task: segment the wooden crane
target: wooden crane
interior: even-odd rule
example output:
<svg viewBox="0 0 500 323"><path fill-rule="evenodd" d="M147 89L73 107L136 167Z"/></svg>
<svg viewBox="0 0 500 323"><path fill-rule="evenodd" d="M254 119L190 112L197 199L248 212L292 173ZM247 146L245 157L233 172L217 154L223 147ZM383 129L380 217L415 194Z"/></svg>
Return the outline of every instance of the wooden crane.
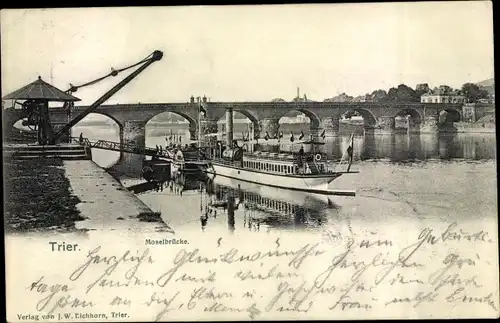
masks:
<svg viewBox="0 0 500 323"><path fill-rule="evenodd" d="M137 63L118 70L112 69L110 73L93 81L77 86L71 85L70 89L64 92L45 82L41 78L6 96L2 99L21 100L27 100L21 104L28 118L27 125L33 126L37 131L37 142L41 145L52 145L56 143L59 138L67 132L87 115L92 112L137 76L154 62L162 59L163 53L156 49L154 52L144 59ZM103 95L81 113L70 121L58 131L54 133L50 121L48 105L49 101L55 101L64 102L68 110L74 102L81 100L72 95L72 93L83 87L95 84L107 78L116 76L121 72L140 65L141 66Z"/></svg>

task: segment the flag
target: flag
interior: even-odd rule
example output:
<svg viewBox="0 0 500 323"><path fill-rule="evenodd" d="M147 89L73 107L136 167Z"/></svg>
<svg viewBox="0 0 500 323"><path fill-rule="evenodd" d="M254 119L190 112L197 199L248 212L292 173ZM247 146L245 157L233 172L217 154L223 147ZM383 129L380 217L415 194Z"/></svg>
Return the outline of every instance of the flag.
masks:
<svg viewBox="0 0 500 323"><path fill-rule="evenodd" d="M294 136L292 132L291 131L290 141L293 142L294 142L295 138L294 140Z"/></svg>
<svg viewBox="0 0 500 323"><path fill-rule="evenodd" d="M321 132L321 136L324 140L326 135L326 130L323 130L322 134Z"/></svg>
<svg viewBox="0 0 500 323"><path fill-rule="evenodd" d="M266 131L264 139L267 141L270 137L267 131Z"/></svg>
<svg viewBox="0 0 500 323"><path fill-rule="evenodd" d="M300 140L304 138L304 134L301 130L301 133L298 139Z"/></svg>

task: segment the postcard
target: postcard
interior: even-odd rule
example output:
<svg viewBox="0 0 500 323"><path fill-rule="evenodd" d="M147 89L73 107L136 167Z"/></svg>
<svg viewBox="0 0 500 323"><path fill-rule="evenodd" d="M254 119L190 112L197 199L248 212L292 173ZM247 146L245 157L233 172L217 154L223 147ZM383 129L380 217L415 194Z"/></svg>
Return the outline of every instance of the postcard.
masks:
<svg viewBox="0 0 500 323"><path fill-rule="evenodd" d="M392 319L495 318L499 317L499 282L495 99L492 3L487 1L285 5L13 9L1 11L2 105L6 295L7 322L75 322Z"/></svg>

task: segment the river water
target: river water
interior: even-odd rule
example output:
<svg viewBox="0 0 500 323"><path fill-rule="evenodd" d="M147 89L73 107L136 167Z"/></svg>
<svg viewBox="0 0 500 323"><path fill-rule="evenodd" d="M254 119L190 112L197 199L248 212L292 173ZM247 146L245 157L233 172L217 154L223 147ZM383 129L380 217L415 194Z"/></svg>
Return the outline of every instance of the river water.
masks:
<svg viewBox="0 0 500 323"><path fill-rule="evenodd" d="M178 234L184 232L218 232L264 234L270 231L280 232L299 231L315 232L331 239L326 232L339 232L345 234L376 232L378 227L395 225L416 229L427 223L459 221L475 226L496 228L497 216L496 170L496 142L494 134L451 134L445 135L416 135L356 136L354 140L354 159L353 170L359 170L360 174L347 174L332 182L332 188L356 191L356 197L322 196L265 187L217 177L212 181L204 179L186 178L165 183L161 187L140 193L138 197L153 210L161 212L163 220ZM91 139L118 140L118 130L113 127L76 127L73 134L82 132ZM338 159L347 146L349 135L329 138L323 148L332 159ZM93 154L94 161L103 166L110 166L118 159L119 153L95 150ZM158 144L165 145L164 131L147 128L146 145L153 147ZM122 178L122 183L127 186L143 182L139 179ZM187 139L187 129L176 129L173 134L181 134ZM281 147L284 151L292 147Z"/></svg>

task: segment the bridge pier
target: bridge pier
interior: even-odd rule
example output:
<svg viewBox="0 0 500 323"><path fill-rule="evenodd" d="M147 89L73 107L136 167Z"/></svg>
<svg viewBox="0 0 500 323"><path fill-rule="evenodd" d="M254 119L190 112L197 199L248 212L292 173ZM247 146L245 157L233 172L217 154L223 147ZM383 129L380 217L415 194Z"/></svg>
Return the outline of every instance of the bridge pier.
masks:
<svg viewBox="0 0 500 323"><path fill-rule="evenodd" d="M122 128L120 130L120 142L124 144L129 144L144 148L145 146L145 130L146 122L140 121L125 121ZM117 163L111 167L115 171L121 174L134 177L140 177L142 173L143 162L144 156L140 154L121 152L120 157Z"/></svg>
<svg viewBox="0 0 500 323"><path fill-rule="evenodd" d="M322 127L325 131L325 136L328 137L333 137L338 135L339 129L339 118L337 117L326 117L321 120L321 123Z"/></svg>
<svg viewBox="0 0 500 323"><path fill-rule="evenodd" d="M272 138L277 134L279 135L279 118L266 118L259 121L260 135L261 140L265 137L267 131L271 139Z"/></svg>
<svg viewBox="0 0 500 323"><path fill-rule="evenodd" d="M439 131L439 118L437 114L435 115L427 115L425 118L424 122L420 127L420 132L423 133L438 133Z"/></svg>
<svg viewBox="0 0 500 323"><path fill-rule="evenodd" d="M411 117L407 117L407 133L410 134L415 134L420 132L420 126L422 126L418 123L417 123L415 119Z"/></svg>
<svg viewBox="0 0 500 323"><path fill-rule="evenodd" d="M376 132L380 134L394 134L395 132L395 117L389 116L382 116L378 118L378 128Z"/></svg>

